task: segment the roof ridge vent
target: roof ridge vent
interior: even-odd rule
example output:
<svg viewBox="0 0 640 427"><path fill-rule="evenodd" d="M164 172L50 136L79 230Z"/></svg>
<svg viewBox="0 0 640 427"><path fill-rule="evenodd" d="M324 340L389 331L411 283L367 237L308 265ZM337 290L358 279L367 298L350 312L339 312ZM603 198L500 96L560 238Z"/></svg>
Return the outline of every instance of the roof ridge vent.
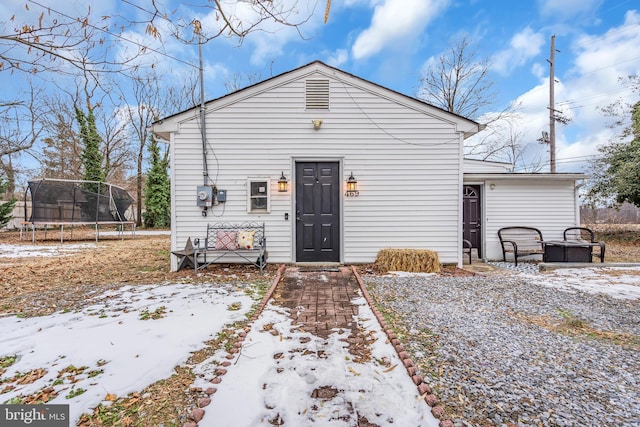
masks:
<svg viewBox="0 0 640 427"><path fill-rule="evenodd" d="M306 82L306 110L329 110L329 79L308 79Z"/></svg>

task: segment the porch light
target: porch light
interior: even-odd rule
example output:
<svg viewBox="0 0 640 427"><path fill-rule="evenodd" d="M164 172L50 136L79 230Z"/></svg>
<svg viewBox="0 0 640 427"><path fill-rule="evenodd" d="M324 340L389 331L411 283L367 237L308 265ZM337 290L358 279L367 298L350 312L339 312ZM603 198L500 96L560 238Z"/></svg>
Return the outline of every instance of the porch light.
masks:
<svg viewBox="0 0 640 427"><path fill-rule="evenodd" d="M352 172L351 173L346 182L347 184L347 190L344 194L348 197L355 197L359 196L359 192L357 189L357 181Z"/></svg>
<svg viewBox="0 0 640 427"><path fill-rule="evenodd" d="M282 171L280 179L278 181L278 192L285 192L287 191L287 187L288 181L283 172L284 171Z"/></svg>

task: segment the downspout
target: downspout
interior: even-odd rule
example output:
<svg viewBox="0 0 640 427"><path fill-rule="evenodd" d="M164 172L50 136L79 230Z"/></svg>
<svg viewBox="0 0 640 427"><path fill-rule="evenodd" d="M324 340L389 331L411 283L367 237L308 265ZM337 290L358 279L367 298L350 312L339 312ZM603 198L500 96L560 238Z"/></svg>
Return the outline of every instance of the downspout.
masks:
<svg viewBox="0 0 640 427"><path fill-rule="evenodd" d="M586 184L586 183L583 179L582 182L578 183L575 184L574 190L575 212L575 222L577 223L574 225L578 227L582 225L581 224L580 212L579 195L578 193L580 188Z"/></svg>

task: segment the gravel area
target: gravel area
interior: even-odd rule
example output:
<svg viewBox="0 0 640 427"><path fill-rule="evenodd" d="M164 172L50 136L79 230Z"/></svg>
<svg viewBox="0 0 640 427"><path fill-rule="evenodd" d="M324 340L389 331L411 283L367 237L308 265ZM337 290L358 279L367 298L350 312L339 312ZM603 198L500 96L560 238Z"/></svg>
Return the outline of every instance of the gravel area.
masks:
<svg viewBox="0 0 640 427"><path fill-rule="evenodd" d="M390 314L407 329L410 335L403 340L422 370L422 374L446 407L448 414L457 426L640 426L640 301L615 299L605 295L563 290L536 284L534 279L511 274L465 277L419 276L363 276L364 282L381 309Z"/></svg>

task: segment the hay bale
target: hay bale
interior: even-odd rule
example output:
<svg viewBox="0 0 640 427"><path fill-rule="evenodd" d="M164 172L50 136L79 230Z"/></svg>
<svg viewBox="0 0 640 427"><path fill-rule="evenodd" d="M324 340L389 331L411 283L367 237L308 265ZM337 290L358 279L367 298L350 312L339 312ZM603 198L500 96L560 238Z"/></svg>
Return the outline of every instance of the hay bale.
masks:
<svg viewBox="0 0 640 427"><path fill-rule="evenodd" d="M439 259L437 252L429 250L409 249L382 249L378 252L375 264L376 271L394 271L417 272L437 273L441 271Z"/></svg>

